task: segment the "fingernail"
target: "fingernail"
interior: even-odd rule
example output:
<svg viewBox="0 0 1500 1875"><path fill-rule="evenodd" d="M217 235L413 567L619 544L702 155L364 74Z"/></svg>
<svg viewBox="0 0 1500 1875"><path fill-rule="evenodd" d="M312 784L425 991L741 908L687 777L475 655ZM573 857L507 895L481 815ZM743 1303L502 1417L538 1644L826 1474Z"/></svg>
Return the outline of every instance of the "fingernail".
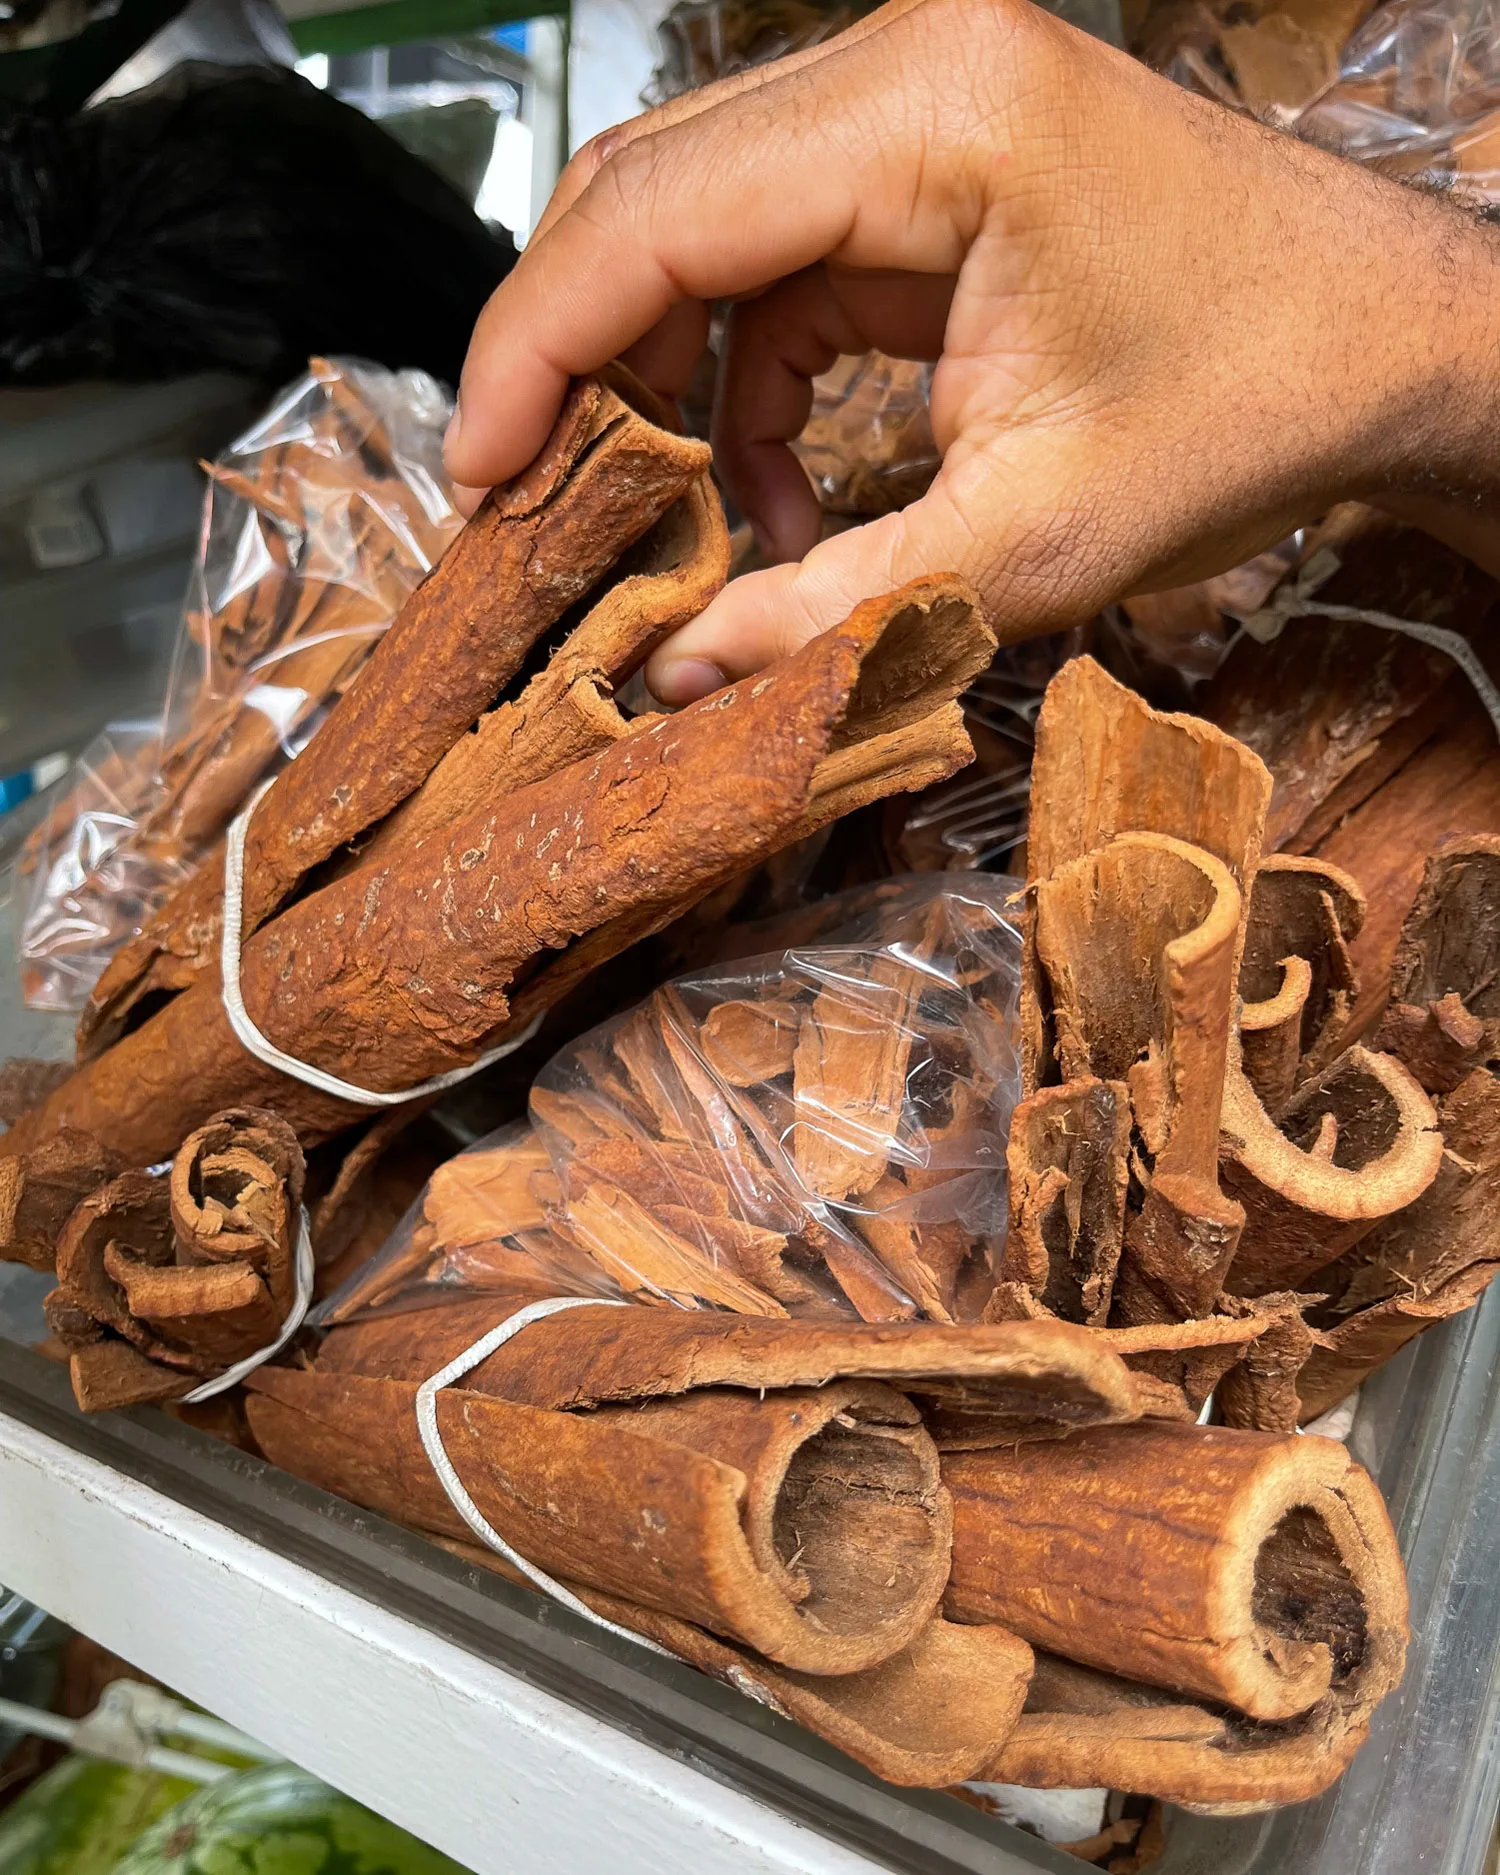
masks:
<svg viewBox="0 0 1500 1875"><path fill-rule="evenodd" d="M681 707L696 701L724 687L730 679L713 661L699 657L686 657L669 662L662 668L651 688L658 701L672 707Z"/></svg>

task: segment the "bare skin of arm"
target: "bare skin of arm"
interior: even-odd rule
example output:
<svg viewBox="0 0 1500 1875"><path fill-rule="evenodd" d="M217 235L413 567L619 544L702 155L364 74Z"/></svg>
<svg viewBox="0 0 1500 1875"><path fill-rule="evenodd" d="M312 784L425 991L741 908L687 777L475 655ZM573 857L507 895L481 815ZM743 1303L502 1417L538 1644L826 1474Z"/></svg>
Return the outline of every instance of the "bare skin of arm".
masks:
<svg viewBox="0 0 1500 1875"><path fill-rule="evenodd" d="M843 618L857 601L926 571L963 571L1007 639L1073 624L1120 596L1179 585L1235 565L1342 499L1367 499L1407 512L1500 570L1500 235L1458 210L1200 100L1021 0L896 0L831 43L669 104L595 140L569 166L538 233L480 318L447 457L458 481L484 487L524 467L548 432L569 377L622 355L663 394L681 393L705 342L712 302L732 299L713 434L719 473L779 566L740 580L655 654L647 678L662 699L681 703L762 665ZM944 463L931 492L910 508L818 544L818 505L789 447L810 411L811 380L839 355L871 348L936 361L931 416Z"/></svg>

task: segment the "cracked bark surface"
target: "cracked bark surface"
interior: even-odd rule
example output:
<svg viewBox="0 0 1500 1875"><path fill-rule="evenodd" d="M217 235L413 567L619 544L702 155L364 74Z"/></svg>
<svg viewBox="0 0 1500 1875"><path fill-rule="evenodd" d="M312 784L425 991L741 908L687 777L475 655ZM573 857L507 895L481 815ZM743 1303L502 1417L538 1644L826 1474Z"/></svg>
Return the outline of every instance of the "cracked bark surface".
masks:
<svg viewBox="0 0 1500 1875"><path fill-rule="evenodd" d="M569 971L511 1004L517 981L585 934L614 927L590 958L622 948L636 932L797 835L818 794L818 765L923 729L942 687L962 681L990 643L970 595L954 581L930 580L867 606L789 660L499 802L482 804L440 835L345 876L289 906L245 944L241 988L258 1025L286 1051L366 1086L395 1089L469 1062L575 980ZM358 1110L267 1068L234 1041L214 981L204 979L69 1080L0 1142L0 1159L64 1125L77 1123L139 1161L172 1151L186 1132L224 1104L273 1105L309 1145L346 1125ZM911 640L935 618L933 645L920 661L910 657ZM880 784L900 786L904 768Z"/></svg>
<svg viewBox="0 0 1500 1875"><path fill-rule="evenodd" d="M492 492L428 578L418 587L307 750L281 773L257 809L246 839L245 930L255 931L309 871L398 807L493 702L533 644L706 469L707 447L658 428L596 378L576 383L541 454L513 483ZM95 1055L123 1033L133 1010L154 992L180 992L213 968L221 923L222 850L215 851L101 977L79 1027L81 1051Z"/></svg>
<svg viewBox="0 0 1500 1875"><path fill-rule="evenodd" d="M909 1401L879 1384L856 1383L767 1394L707 1390L690 1398L576 1415L523 1406L465 1389L438 1395L438 1420L449 1458L485 1517L536 1566L708 1628L798 1671L847 1674L873 1666L910 1646L934 1614L947 1574L952 1509L937 1477L936 1454ZM397 1519L460 1541L470 1534L435 1478L416 1431L414 1384L340 1374L263 1368L251 1379L248 1412L252 1432L272 1462Z"/></svg>
<svg viewBox="0 0 1500 1875"><path fill-rule="evenodd" d="M1005 1451L947 1455L942 1467L955 1504L953 1571L945 1604L950 1619L1000 1623L1046 1651L1192 1698L1205 1698L1267 1723L1296 1719L1335 1691L1359 1697L1394 1684L1406 1638L1405 1583L1395 1539L1373 1484L1336 1441L1153 1422L1087 1432L1027 1451L1023 1460Z"/></svg>

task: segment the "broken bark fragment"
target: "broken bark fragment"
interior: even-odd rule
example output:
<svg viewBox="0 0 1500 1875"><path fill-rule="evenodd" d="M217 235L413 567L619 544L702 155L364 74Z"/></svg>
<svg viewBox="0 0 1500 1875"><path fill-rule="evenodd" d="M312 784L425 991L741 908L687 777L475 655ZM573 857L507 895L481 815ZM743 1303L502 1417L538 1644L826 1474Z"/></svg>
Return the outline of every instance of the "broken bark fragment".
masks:
<svg viewBox="0 0 1500 1875"><path fill-rule="evenodd" d="M792 1071L801 1013L799 1006L784 1000L769 999L762 1001L728 1001L717 1004L705 1018L700 1030L700 1045L706 1063L719 1078L739 1088L778 1078Z"/></svg>
<svg viewBox="0 0 1500 1875"><path fill-rule="evenodd" d="M1253 1305L1241 1305L1271 1319L1219 1383L1215 1392L1218 1421L1228 1427L1272 1433L1294 1433L1303 1414L1299 1400L1300 1377L1313 1353L1324 1345L1324 1337L1305 1320L1312 1298L1288 1292L1263 1297Z"/></svg>
<svg viewBox="0 0 1500 1875"><path fill-rule="evenodd" d="M1223 1110L1225 1185L1244 1207L1246 1223L1226 1284L1235 1294L1251 1298L1304 1285L1356 1243L1378 1221L1414 1202L1435 1178L1444 1146L1433 1106L1411 1075L1393 1059L1355 1046L1301 1090L1277 1127L1241 1073L1231 1069Z"/></svg>
<svg viewBox="0 0 1500 1875"><path fill-rule="evenodd" d="M1253 883L1239 988L1244 1003L1239 1017L1244 1069L1263 1105L1274 1118L1284 1109L1298 1085L1326 1068L1342 1048L1359 987L1348 947L1363 925L1366 906L1355 880L1321 861L1273 854L1262 861Z"/></svg>
<svg viewBox="0 0 1500 1875"><path fill-rule="evenodd" d="M125 1170L125 1160L86 1132L64 1126L49 1137L43 1136L31 1150L14 1158L0 1158L0 1258L45 1271L54 1269L57 1242L74 1208L93 1191Z"/></svg>
<svg viewBox="0 0 1500 1875"><path fill-rule="evenodd" d="M1445 1145L1439 1170L1427 1190L1412 1204L1371 1230L1345 1259L1321 1273L1318 1283L1329 1291L1327 1305L1315 1316L1327 1342L1312 1353L1297 1382L1303 1419L1313 1418L1345 1396L1358 1382L1432 1324L1473 1306L1500 1268L1500 1079L1481 1067L1441 1101L1437 1112Z"/></svg>
<svg viewBox="0 0 1500 1875"><path fill-rule="evenodd" d="M943 1475L955 1499L954 1563L946 1606L950 1618L997 1622L1048 1651L1190 1696L1206 1697L1264 1721L1290 1720L1370 1673L1397 1674L1406 1636L1406 1588L1395 1537L1373 1484L1335 1441L1144 1421L1032 1447L1020 1459L1004 1451L946 1456Z"/></svg>
<svg viewBox="0 0 1500 1875"><path fill-rule="evenodd" d="M946 1572L952 1518L934 1453L909 1404L890 1389L866 1384L767 1397L708 1392L634 1413L559 1414L451 1388L437 1396L438 1422L449 1458L483 1515L535 1566L725 1634L798 1671L859 1672L910 1646L936 1609ZM411 1382L263 1368L249 1381L251 1430L271 1461L379 1511L462 1541L470 1534L437 1481L418 1436Z"/></svg>
<svg viewBox="0 0 1500 1875"><path fill-rule="evenodd" d="M1378 1044L1404 1061L1430 1093L1450 1093L1473 1070L1500 1052L1500 837L1468 835L1448 840L1427 862L1421 887L1403 926L1392 963L1391 996Z"/></svg>
<svg viewBox="0 0 1500 1875"><path fill-rule="evenodd" d="M1007 1155L1010 1219L1000 1270L1003 1279L1024 1284L1053 1315L1101 1327L1108 1317L1122 1244L1128 1182L1131 1117L1127 1084L1088 1077L1037 1091L1013 1111Z"/></svg>

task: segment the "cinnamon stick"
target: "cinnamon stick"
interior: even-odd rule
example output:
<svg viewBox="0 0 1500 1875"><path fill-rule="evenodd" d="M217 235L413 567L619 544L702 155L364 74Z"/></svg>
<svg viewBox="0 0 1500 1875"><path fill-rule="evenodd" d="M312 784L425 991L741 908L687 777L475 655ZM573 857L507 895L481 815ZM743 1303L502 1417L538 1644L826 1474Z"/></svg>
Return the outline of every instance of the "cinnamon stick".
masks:
<svg viewBox="0 0 1500 1875"><path fill-rule="evenodd" d="M43 1271L54 1269L56 1243L73 1209L93 1191L125 1170L126 1160L80 1129L63 1126L21 1155L0 1158L0 1259L23 1263Z"/></svg>
<svg viewBox="0 0 1500 1875"><path fill-rule="evenodd" d="M820 758L835 738L856 736L929 704L886 683L895 653L880 650L887 631L941 610L969 621L968 657L974 654L977 616L972 600L950 582L931 581L860 609L848 626L814 640L795 657L504 801L479 805L444 834L339 879L292 905L244 946L241 986L251 1015L281 1048L369 1087L398 1087L463 1064L530 1017L530 1005L507 995L523 966L585 932L619 921L623 944L636 916L675 905L780 844L805 812ZM204 980L77 1074L17 1131L0 1138L0 1157L64 1124L82 1124L139 1160L171 1150L186 1131L224 1104L272 1104L310 1145L348 1123L355 1109L268 1068L234 1041L212 980Z"/></svg>
<svg viewBox="0 0 1500 1875"><path fill-rule="evenodd" d="M1335 1441L1150 1422L1093 1431L1027 1451L1022 1461L1002 1450L945 1457L943 1474L955 1500L954 1562L946 1605L950 1618L997 1622L1048 1651L1186 1695L1207 1698L1266 1722L1292 1719L1367 1670L1373 1655L1399 1663L1406 1636L1405 1580L1393 1533L1373 1483Z"/></svg>
<svg viewBox="0 0 1500 1875"><path fill-rule="evenodd" d="M795 1670L844 1674L872 1666L909 1646L934 1612L946 1575L951 1523L933 1449L902 1396L884 1387L862 1385L758 1397L713 1392L625 1414L613 1408L585 1416L541 1410L451 1388L437 1397L438 1423L450 1461L483 1514L528 1560L548 1571L722 1633ZM250 1429L271 1461L378 1510L448 1537L469 1532L438 1483L417 1435L413 1384L336 1374L262 1368L248 1383Z"/></svg>

